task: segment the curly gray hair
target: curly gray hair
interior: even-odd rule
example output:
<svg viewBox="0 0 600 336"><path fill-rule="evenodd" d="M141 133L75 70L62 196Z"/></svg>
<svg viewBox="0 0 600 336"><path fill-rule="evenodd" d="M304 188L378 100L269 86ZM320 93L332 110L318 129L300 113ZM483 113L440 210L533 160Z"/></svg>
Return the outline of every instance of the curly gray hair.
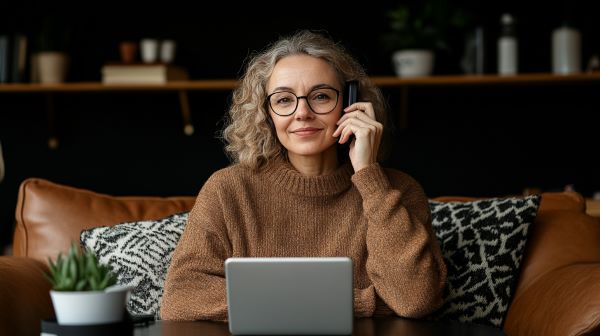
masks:
<svg viewBox="0 0 600 336"><path fill-rule="evenodd" d="M341 46L323 35L306 30L302 30L291 36L282 38L268 46L265 50L252 56L242 77L240 86L234 90L231 104L222 133L222 137L226 143L225 151L233 162L237 162L253 169L259 168L271 159L280 156L286 156L286 150L278 141L266 102L266 89L267 83L277 62L283 58L291 55L304 54L323 59L327 62L336 70L341 87L347 80L359 80L359 100L371 102L374 108L377 120L386 126L387 116L387 107L380 89L373 84L360 64ZM380 147L378 156L380 160L387 147L385 136Z"/></svg>

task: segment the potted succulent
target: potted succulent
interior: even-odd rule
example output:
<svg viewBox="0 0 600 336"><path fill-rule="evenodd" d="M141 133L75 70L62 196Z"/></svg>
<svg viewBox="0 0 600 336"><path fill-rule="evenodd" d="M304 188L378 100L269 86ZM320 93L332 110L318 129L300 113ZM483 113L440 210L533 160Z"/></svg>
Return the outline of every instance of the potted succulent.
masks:
<svg viewBox="0 0 600 336"><path fill-rule="evenodd" d="M445 0L432 0L421 3L410 6L404 3L392 8L386 12L389 23L390 30L382 35L382 43L392 54L392 59L397 75L403 77L422 76L429 75L433 72L434 56L436 51L448 49L450 44L450 38L453 34L452 29L464 28L469 20L468 15L463 10L453 7Z"/></svg>
<svg viewBox="0 0 600 336"><path fill-rule="evenodd" d="M81 250L73 243L66 255L59 254L55 261L49 260L49 270L46 275L52 285L51 296L58 324L63 325L84 325L112 323L122 321L126 312L125 308L130 287L116 285L117 278L109 266L101 264L93 252L88 249Z"/></svg>

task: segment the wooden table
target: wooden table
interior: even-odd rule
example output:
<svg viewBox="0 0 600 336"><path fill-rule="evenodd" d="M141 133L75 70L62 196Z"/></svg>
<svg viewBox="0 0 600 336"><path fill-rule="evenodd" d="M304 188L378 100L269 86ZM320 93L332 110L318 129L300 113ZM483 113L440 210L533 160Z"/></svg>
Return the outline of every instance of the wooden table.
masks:
<svg viewBox="0 0 600 336"><path fill-rule="evenodd" d="M466 336L500 336L505 334L501 329L479 325L445 321L433 322L405 319L397 317L388 317L384 318L367 318L355 320L353 336L434 336L438 335L449 336L457 335ZM135 329L134 335L139 336L167 336L194 335L227 336L231 335L228 329L228 325L224 323L203 321L189 322L158 321L144 327L139 327Z"/></svg>

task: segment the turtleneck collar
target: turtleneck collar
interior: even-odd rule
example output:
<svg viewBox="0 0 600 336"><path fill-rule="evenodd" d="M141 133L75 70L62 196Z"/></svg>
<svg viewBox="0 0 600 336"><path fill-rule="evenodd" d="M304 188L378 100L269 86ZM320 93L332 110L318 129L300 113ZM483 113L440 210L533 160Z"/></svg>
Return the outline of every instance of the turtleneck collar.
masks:
<svg viewBox="0 0 600 336"><path fill-rule="evenodd" d="M272 181L284 189L298 195L307 196L325 196L334 195L343 192L352 186L351 177L354 172L350 163L343 163L333 172L328 174L316 176L307 176L303 175L295 169L287 159L283 158L277 158L271 160L265 167L263 173Z"/></svg>

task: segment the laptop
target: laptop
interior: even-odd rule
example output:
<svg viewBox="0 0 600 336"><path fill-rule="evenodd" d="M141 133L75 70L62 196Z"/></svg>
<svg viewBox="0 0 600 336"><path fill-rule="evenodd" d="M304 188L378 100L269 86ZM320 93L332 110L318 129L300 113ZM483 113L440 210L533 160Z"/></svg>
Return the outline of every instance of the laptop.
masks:
<svg viewBox="0 0 600 336"><path fill-rule="evenodd" d="M351 335L353 326L353 284L352 261L349 257L302 257L282 258L272 257L270 258L228 258L225 262L225 268L229 331L234 335Z"/></svg>

